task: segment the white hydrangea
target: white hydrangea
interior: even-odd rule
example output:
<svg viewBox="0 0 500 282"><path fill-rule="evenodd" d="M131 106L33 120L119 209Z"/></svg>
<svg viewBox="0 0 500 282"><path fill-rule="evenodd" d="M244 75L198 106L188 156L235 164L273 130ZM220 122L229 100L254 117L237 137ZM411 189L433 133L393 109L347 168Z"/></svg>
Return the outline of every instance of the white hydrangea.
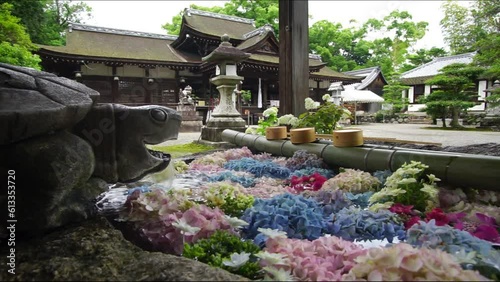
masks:
<svg viewBox="0 0 500 282"><path fill-rule="evenodd" d="M272 115L277 115L278 113L278 109L275 107L271 107L267 109L263 112L263 116L267 118L268 117Z"/></svg>
<svg viewBox="0 0 500 282"><path fill-rule="evenodd" d="M297 127L299 124L300 120L296 117L295 116L291 118L289 122L289 124L293 127Z"/></svg>
<svg viewBox="0 0 500 282"><path fill-rule="evenodd" d="M288 115L284 115L278 118L278 123L281 125L290 125L293 127L299 124L299 119L293 115L291 114L286 114Z"/></svg>
<svg viewBox="0 0 500 282"><path fill-rule="evenodd" d="M238 268L244 265L249 260L250 254L245 252L241 252L243 253L235 253L231 254L230 259L227 259L223 260L223 264L230 267L237 268Z"/></svg>
<svg viewBox="0 0 500 282"><path fill-rule="evenodd" d="M316 102L312 99L308 97L308 98L305 99L305 106L306 110L313 110L317 109L320 105L320 103L318 102Z"/></svg>
<svg viewBox="0 0 500 282"><path fill-rule="evenodd" d="M257 134L257 130L258 126L252 125L248 127L245 131L246 134L252 134L256 135Z"/></svg>
<svg viewBox="0 0 500 282"><path fill-rule="evenodd" d="M350 111L346 108L344 108L343 111L342 118L350 118L352 115Z"/></svg>
<svg viewBox="0 0 500 282"><path fill-rule="evenodd" d="M328 94L329 93L325 94L322 96L323 101L329 101L333 98Z"/></svg>

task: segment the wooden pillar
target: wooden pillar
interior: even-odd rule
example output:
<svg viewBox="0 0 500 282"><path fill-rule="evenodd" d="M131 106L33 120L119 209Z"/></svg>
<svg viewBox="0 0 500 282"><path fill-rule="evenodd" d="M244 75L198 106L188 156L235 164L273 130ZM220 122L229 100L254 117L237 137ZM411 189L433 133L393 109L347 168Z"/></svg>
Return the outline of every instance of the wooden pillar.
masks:
<svg viewBox="0 0 500 282"><path fill-rule="evenodd" d="M308 35L308 1L301 1L279 0L279 21L280 37L279 41L280 45L279 75L280 87L279 86L280 114L293 114L297 116L305 112L304 99L308 97L309 86L308 83L309 76L308 53L308 46L309 42Z"/></svg>
<svg viewBox="0 0 500 282"><path fill-rule="evenodd" d="M316 84L317 84L316 87L315 96L316 94L316 99L320 99L320 101L322 101L320 93L320 81L318 80Z"/></svg>
<svg viewBox="0 0 500 282"><path fill-rule="evenodd" d="M114 103L118 101L119 92L119 88L118 85L119 81L118 80L114 80L114 77L117 76L117 71L116 66L112 66L112 75L111 80L112 86L111 90L112 98L112 103Z"/></svg>

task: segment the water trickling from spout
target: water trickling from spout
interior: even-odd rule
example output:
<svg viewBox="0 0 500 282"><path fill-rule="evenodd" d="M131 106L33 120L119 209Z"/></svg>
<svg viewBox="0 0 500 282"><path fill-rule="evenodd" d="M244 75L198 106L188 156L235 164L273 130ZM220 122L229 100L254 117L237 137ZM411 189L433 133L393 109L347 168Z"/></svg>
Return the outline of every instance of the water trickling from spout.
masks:
<svg viewBox="0 0 500 282"><path fill-rule="evenodd" d="M153 189L161 189L165 190L176 189L196 189L200 187L204 181L207 181L207 177L202 174L191 172L184 174L178 174L175 169L173 159L166 168L159 172L150 174L136 182L130 183L118 183L109 185L109 190L99 195L96 199L95 206L99 214L113 217L119 214L125 207L124 205L127 199L128 195L137 190L139 190L143 193L151 191Z"/></svg>

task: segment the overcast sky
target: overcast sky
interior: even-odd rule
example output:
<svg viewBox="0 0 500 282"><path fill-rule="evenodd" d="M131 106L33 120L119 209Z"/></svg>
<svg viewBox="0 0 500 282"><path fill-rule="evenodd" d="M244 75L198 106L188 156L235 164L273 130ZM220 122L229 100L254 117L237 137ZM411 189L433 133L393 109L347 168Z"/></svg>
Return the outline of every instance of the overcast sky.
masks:
<svg viewBox="0 0 500 282"><path fill-rule="evenodd" d="M417 48L444 47L441 31L439 23L443 16L440 6L444 1L397 1L393 0L381 1L319 1L309 0L309 15L313 16L309 21L309 25L320 20L327 20L331 22L340 22L345 27L349 25L349 20L354 19L361 23L370 18L381 19L395 9L410 11L414 21L425 21L429 23L428 30L425 37L417 43ZM195 4L208 7L221 6L228 1L109 1L83 1L92 7L93 18L85 23L90 25L146 32L165 34L166 32L160 26L171 21L172 17L191 4Z"/></svg>

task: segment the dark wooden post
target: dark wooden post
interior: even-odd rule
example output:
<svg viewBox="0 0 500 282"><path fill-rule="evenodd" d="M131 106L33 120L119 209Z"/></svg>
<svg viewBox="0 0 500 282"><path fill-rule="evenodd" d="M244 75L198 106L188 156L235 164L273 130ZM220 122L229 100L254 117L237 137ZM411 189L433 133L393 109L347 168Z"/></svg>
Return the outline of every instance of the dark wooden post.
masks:
<svg viewBox="0 0 500 282"><path fill-rule="evenodd" d="M308 97L308 78L309 80L308 47L309 42L308 35L308 1L302 1L279 0L279 37L280 49L279 78L280 84L279 91L280 109L280 115L293 113L296 117L305 111L304 99Z"/></svg>

